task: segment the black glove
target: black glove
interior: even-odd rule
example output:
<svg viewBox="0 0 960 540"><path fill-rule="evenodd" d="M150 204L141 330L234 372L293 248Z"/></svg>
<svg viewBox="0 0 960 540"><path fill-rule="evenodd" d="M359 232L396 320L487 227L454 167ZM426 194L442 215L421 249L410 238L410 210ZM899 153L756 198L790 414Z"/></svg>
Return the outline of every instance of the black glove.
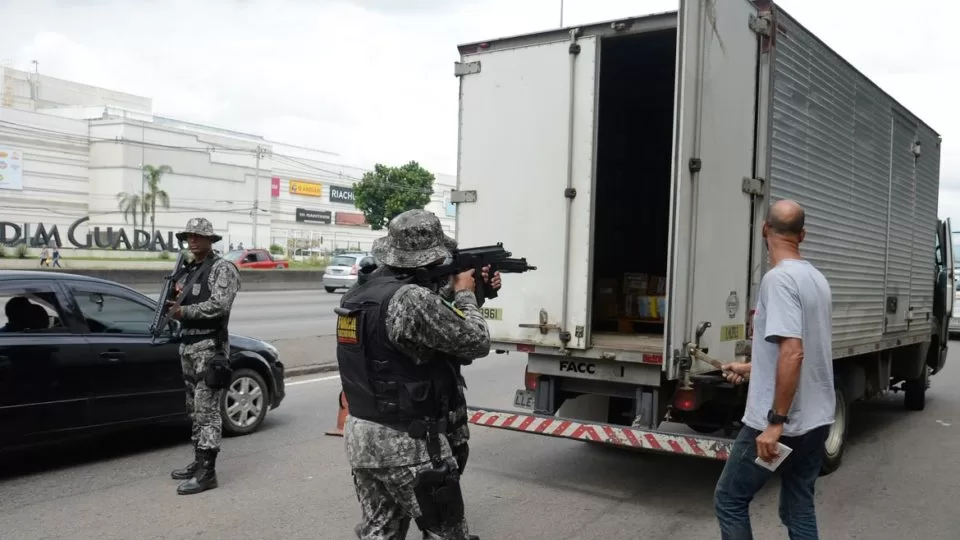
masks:
<svg viewBox="0 0 960 540"><path fill-rule="evenodd" d="M469 455L469 444L465 442L452 448L453 453L458 465L458 469L461 476L463 475Z"/></svg>

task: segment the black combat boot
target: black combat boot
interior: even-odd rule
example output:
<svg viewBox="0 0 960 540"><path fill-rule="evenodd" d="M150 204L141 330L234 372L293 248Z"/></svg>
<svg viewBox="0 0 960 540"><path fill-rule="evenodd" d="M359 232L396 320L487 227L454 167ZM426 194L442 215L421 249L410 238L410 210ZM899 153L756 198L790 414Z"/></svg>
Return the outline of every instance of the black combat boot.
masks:
<svg viewBox="0 0 960 540"><path fill-rule="evenodd" d="M195 457L193 462L192 462L184 468L175 470L171 472L171 478L177 480L186 480L192 478L202 462L202 457L199 449L194 442L194 449Z"/></svg>
<svg viewBox="0 0 960 540"><path fill-rule="evenodd" d="M177 493L183 495L199 493L204 491L218 487L215 465L218 450L212 449L198 449L201 459L201 463L192 477L178 486Z"/></svg>

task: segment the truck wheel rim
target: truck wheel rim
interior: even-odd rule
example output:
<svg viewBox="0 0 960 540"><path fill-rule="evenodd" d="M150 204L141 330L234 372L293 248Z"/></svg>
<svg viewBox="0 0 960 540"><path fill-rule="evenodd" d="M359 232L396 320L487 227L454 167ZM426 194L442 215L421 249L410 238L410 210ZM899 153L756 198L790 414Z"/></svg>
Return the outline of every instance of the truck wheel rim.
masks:
<svg viewBox="0 0 960 540"><path fill-rule="evenodd" d="M833 457L839 454L842 448L845 437L847 406L841 394L837 392L836 398L835 415L835 419L829 430L825 444L825 451L828 456Z"/></svg>

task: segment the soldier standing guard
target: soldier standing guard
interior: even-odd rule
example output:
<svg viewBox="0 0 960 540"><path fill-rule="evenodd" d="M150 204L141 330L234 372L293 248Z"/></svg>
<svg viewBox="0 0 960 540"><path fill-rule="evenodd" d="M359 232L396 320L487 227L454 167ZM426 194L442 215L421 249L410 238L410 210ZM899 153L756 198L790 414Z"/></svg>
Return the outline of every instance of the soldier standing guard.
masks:
<svg viewBox="0 0 960 540"><path fill-rule="evenodd" d="M182 369L186 387L187 410L192 422L192 438L196 459L185 468L174 470L171 474L172 479L186 480L178 486L178 494L193 494L217 487L215 465L221 442L222 422L220 406L223 389L228 386L230 377L228 321L233 302L240 287L240 276L237 266L213 253L212 246L222 238L214 232L211 222L204 218L191 218L184 230L175 236L181 242L186 241L194 259L188 264L188 272L177 285L181 300L180 306L171 306L170 317L181 322L182 332L180 351Z"/></svg>
<svg viewBox="0 0 960 540"><path fill-rule="evenodd" d="M462 406L457 365L488 355L490 345L487 325L476 303L473 269L453 277L454 300L451 304L437 293L445 283L420 279L418 271L442 262L450 256L438 217L422 210L410 210L390 220L387 237L376 240L372 251L383 267L363 284L346 292L337 311L337 354L344 391L351 410L344 431L346 451L362 513L362 523L354 530L361 539L405 539L412 518L428 539L463 540L468 537L458 470L447 435L451 414Z"/></svg>

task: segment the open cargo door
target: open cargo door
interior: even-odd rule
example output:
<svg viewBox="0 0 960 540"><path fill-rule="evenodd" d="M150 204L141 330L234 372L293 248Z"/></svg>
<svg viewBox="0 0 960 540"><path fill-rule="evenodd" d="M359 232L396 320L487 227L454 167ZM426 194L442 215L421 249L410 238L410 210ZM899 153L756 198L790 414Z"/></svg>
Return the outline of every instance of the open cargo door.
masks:
<svg viewBox="0 0 960 540"><path fill-rule="evenodd" d="M756 152L757 128L764 116L757 117L760 38L769 19L760 17L755 3L745 0L681 0L679 13L677 97L674 136L669 280L667 346L666 355L671 358L686 341L694 342L700 324L708 323L699 344L717 359L733 360L736 342L746 339L745 323L748 310L751 266L759 266L759 261L751 259L754 214L759 215L764 188ZM712 370L710 365L694 362L692 371ZM665 363L665 370L675 370L676 363Z"/></svg>
<svg viewBox="0 0 960 540"><path fill-rule="evenodd" d="M944 301L947 317L952 317L955 312L955 297L956 285L954 244L953 243L950 218L940 221L939 241L941 251L942 265L947 278L947 284Z"/></svg>
<svg viewBox="0 0 960 540"><path fill-rule="evenodd" d="M451 193L451 201L457 204L457 241L462 248L500 243L516 257L524 257L539 269L525 274L504 276L500 296L483 305L493 341L563 347L561 336L569 338L568 348L584 348L587 341L589 256L583 249L568 253L568 247L590 245L596 60L596 38L564 39L564 34L551 34L535 41L492 43L461 47L461 61L455 68L460 80L460 105L458 189Z"/></svg>

